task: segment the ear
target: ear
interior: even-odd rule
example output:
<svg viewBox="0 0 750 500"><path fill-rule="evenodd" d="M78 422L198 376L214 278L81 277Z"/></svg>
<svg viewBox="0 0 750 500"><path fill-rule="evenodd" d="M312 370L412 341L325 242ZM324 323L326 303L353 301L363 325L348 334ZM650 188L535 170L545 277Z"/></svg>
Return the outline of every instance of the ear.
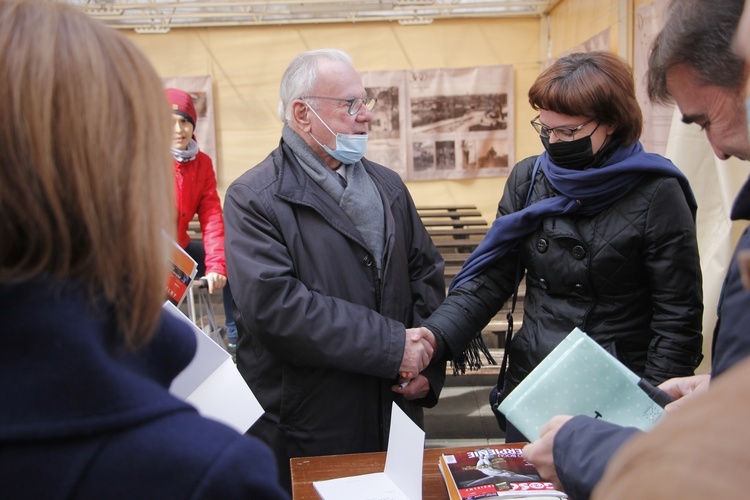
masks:
<svg viewBox="0 0 750 500"><path fill-rule="evenodd" d="M303 132L308 132L311 128L309 109L303 101L299 100L294 100L291 105L292 107L291 111L292 119L296 124L297 129Z"/></svg>

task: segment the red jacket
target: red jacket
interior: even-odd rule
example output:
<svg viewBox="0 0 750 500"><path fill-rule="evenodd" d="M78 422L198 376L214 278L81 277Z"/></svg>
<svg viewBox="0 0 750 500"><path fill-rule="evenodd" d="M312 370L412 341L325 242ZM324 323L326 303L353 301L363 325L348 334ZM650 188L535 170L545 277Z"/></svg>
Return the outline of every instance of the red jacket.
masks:
<svg viewBox="0 0 750 500"><path fill-rule="evenodd" d="M227 276L224 246L224 227L221 204L217 191L217 182L210 157L199 151L195 159L185 162L174 161L176 206L178 211L177 228L177 236L180 246L186 248L191 239L187 232L189 223L197 212L203 237L206 273L213 272Z"/></svg>

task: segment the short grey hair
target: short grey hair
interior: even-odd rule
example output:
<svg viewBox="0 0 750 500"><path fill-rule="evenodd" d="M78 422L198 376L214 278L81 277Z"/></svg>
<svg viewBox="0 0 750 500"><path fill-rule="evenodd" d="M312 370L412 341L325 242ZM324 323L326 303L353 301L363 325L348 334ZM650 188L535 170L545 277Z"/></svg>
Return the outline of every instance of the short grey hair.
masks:
<svg viewBox="0 0 750 500"><path fill-rule="evenodd" d="M309 94L312 90L318 77L318 61L322 59L342 62L353 67L352 59L347 53L336 49L321 49L300 53L292 60L285 71L280 84L279 117L286 125L291 119L291 103L296 99Z"/></svg>

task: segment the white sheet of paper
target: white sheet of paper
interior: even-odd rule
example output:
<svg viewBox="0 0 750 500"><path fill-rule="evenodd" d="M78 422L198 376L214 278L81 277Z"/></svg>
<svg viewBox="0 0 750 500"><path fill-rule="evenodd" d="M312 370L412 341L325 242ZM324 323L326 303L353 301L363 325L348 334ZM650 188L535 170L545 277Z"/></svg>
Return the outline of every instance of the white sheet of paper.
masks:
<svg viewBox="0 0 750 500"><path fill-rule="evenodd" d="M164 312L171 315L180 321L191 327L196 337L197 343L197 348L195 356L188 365L173 381L170 387L170 393L182 399L187 399L206 379L210 377L219 366L232 356L213 341L172 303L168 302L163 305Z"/></svg>
<svg viewBox="0 0 750 500"><path fill-rule="evenodd" d="M331 480L314 482L313 486L321 497L325 500L413 500L400 490L384 472L339 478Z"/></svg>
<svg viewBox="0 0 750 500"><path fill-rule="evenodd" d="M245 381L239 373L233 361L229 358L186 398L186 401L196 407L203 416L214 419L234 428L241 434L248 430L265 412Z"/></svg>
<svg viewBox="0 0 750 500"><path fill-rule="evenodd" d="M422 429L409 418L397 405L392 404L391 423L385 467L385 473L401 491L403 491L410 500L422 500L422 479L425 433Z"/></svg>
<svg viewBox="0 0 750 500"><path fill-rule="evenodd" d="M391 424L384 472L314 482L313 486L324 500L422 500L422 471L425 434L396 404L392 404Z"/></svg>
<svg viewBox="0 0 750 500"><path fill-rule="evenodd" d="M262 415L264 410L236 368L229 353L219 346L170 302L166 302L163 307L164 311L191 326L196 336L197 342L196 354L190 363L173 381L170 387L171 393L196 407L203 416L219 421L234 428L241 433L246 432Z"/></svg>

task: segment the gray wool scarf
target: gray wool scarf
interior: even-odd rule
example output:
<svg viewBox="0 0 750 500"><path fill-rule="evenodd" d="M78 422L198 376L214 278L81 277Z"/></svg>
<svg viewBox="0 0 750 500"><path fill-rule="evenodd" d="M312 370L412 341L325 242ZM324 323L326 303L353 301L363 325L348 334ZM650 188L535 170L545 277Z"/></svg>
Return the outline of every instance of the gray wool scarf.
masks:
<svg viewBox="0 0 750 500"><path fill-rule="evenodd" d="M170 148L173 156L175 160L182 163L193 160L197 155L199 151L199 148L195 140L191 139L186 149L182 150L174 148Z"/></svg>
<svg viewBox="0 0 750 500"><path fill-rule="evenodd" d="M346 189L342 186L337 178L339 174L324 164L306 142L287 125L283 125L282 138L294 153L303 169L308 176L334 199L356 227L375 260L379 274L382 268L385 234L384 209L380 194L375 184L366 171L361 161L354 164L345 166Z"/></svg>

